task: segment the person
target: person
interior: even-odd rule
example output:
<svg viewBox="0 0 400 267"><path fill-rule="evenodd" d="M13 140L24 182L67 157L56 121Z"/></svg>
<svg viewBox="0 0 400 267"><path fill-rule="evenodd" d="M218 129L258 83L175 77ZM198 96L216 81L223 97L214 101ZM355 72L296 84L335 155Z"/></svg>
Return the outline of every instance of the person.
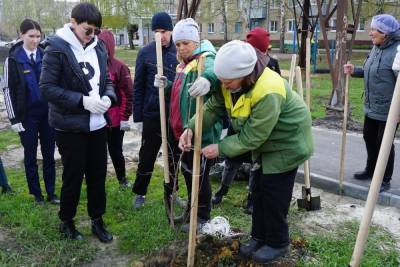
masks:
<svg viewBox="0 0 400 267"><path fill-rule="evenodd" d="M268 52L270 45L270 33L262 28L260 27L256 27L249 32L246 36L246 42L252 45L255 49L257 54L260 54L259 57L265 57L266 65L272 70L281 75L278 60L269 56ZM237 173L243 162L251 162L251 157L250 153L233 158L225 158L225 167L222 173L221 185L220 186L214 195L211 202L216 205L222 202L223 196L227 194L229 190L230 185ZM254 175L250 170L249 179L249 192L247 198L247 203L244 211L248 214L252 214L253 209L252 194L251 195L254 180L253 179ZM231 126L228 129L228 135L232 135L234 132Z"/></svg>
<svg viewBox="0 0 400 267"><path fill-rule="evenodd" d="M7 176L5 172L3 164L1 158L0 159L0 186L2 189L2 194L12 194L13 192L13 191L8 182Z"/></svg>
<svg viewBox="0 0 400 267"><path fill-rule="evenodd" d="M208 130L221 118L225 110L230 118L232 126L236 133L203 148L202 153L206 158L211 159L221 156L233 157L251 151L254 164L253 169L254 173L253 206L251 237L249 243L240 245L240 254L245 257L251 257L257 263L268 263L287 253L289 249L289 238L287 216L298 166L310 157L313 151L313 146L311 128L311 115L303 100L289 88L288 83L275 72L266 67L262 57L257 57L255 50L250 44L238 40L234 40L222 46L217 53L215 60L214 71L222 85L221 89L212 95L205 105L203 113L203 132ZM192 118L187 128L182 134L179 140L179 147L186 152L190 149L194 128L194 118Z"/></svg>
<svg viewBox="0 0 400 267"><path fill-rule="evenodd" d="M352 64L344 64L344 74L352 74L353 77L364 77L364 116L363 137L365 142L367 153L367 161L364 170L354 173L354 178L360 180L371 180L373 175L384 131L398 72L393 71L391 67L393 63L396 53L396 49L400 43L400 24L393 16L386 14L382 14L373 17L371 21L371 29L369 35L372 39L373 47L368 56L362 68L357 68ZM394 144L392 144L388 160L380 190L382 192L390 189L390 183L393 173L395 152L394 151Z"/></svg>
<svg viewBox="0 0 400 267"><path fill-rule="evenodd" d="M108 114L111 120L111 126L108 132L108 149L115 169L116 175L120 185L125 188L129 187L129 183L126 177L125 160L122 152L123 140L125 131L129 131L130 129L129 118L132 113L133 92L132 81L129 68L121 61L115 58L115 41L114 36L110 30L101 30L101 32L98 36L99 39L104 42L108 52L108 59L107 64L110 78L113 82L115 87L115 91L118 99L117 104L108 110Z"/></svg>
<svg viewBox="0 0 400 267"><path fill-rule="evenodd" d="M106 208L106 200L105 183L107 164L107 131L106 112L112 104L116 102L116 97L113 86L107 71L107 52L96 36L102 24L102 15L96 6L90 3L79 3L72 8L70 23L65 24L63 28L57 30L56 35L48 41L44 56L40 87L42 94L49 102L49 124L56 129L56 142L60 153L63 166L61 194L61 203L59 213L60 223L59 230L66 238L74 240L82 240L84 236L76 229L73 219L75 217L79 201L83 177L86 181L88 215L91 219L91 231L102 242L112 242L113 236L107 230L102 218Z"/></svg>
<svg viewBox="0 0 400 267"><path fill-rule="evenodd" d="M4 66L4 77L6 86L4 89L5 100L8 117L11 123L11 128L19 134L22 145L24 149L24 164L26 177L30 194L34 196L35 204L44 204L44 199L40 185L37 161L37 153L38 141L40 141L41 148L41 152L43 159L43 177L48 200L51 204L58 205L60 202L55 193L55 180L56 176L54 155L55 145L54 129L48 125L48 103L41 97L41 93L39 89L39 79L41 72L43 53L43 49L39 44L41 39L42 31L40 25L36 21L29 19L24 19L20 25L20 33L21 41L17 42L10 50Z"/></svg>
<svg viewBox="0 0 400 267"><path fill-rule="evenodd" d="M136 196L133 202L134 208L139 208L143 206L154 167L155 162L162 143L161 134L161 128L159 104L159 90L154 85L154 77L157 73L156 43L154 41L141 49L138 54L136 62L134 85L134 97L133 118L136 128L142 131L141 146L139 152L139 160L136 174L136 178L132 190ZM176 56L176 48L171 38L173 26L171 17L166 12L161 12L155 14L152 18L152 31L155 33L161 33L161 37L163 65L163 72L167 79L172 81L175 76L175 70L178 63ZM168 103L166 103L166 110L168 110Z"/></svg>
<svg viewBox="0 0 400 267"><path fill-rule="evenodd" d="M177 163L181 153L178 147L179 138L187 124L189 118L195 114L196 106L196 96L205 96L204 102L219 88L220 84L213 71L213 67L216 51L212 44L207 40L200 41L199 28L198 24L191 18L180 20L173 29L173 39L177 48L177 56L180 62L177 67L176 74L172 87L168 87L170 91L170 110L169 123L171 130L169 133L168 141L172 151L170 161ZM212 193L209 177L209 170L213 162L202 157L201 162L201 174L199 178L198 209L198 223L197 227L199 228L210 219L211 203L211 197ZM193 158L193 151L191 150L184 153L181 157L181 168L186 184L188 195L188 204L184 214L180 219L175 222L186 223L180 228L184 232L189 232L189 225L188 223L191 199ZM202 146L207 145L219 139L222 128L222 120L202 134ZM164 86L172 84L164 77L160 77L155 75L155 84ZM197 65L201 56L204 60L204 66ZM198 77L198 68L203 68L202 74Z"/></svg>

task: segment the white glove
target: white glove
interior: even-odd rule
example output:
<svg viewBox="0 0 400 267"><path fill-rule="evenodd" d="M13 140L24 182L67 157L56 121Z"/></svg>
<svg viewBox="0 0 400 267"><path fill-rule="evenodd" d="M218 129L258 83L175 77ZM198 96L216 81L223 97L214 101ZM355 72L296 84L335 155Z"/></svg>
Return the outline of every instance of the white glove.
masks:
<svg viewBox="0 0 400 267"><path fill-rule="evenodd" d="M400 44L397 48L397 53L395 57L393 62L392 69L394 71L400 71Z"/></svg>
<svg viewBox="0 0 400 267"><path fill-rule="evenodd" d="M131 129L131 125L130 127L129 121L121 121L120 124L120 130L125 131L130 131Z"/></svg>
<svg viewBox="0 0 400 267"><path fill-rule="evenodd" d="M107 96L103 96L101 99L107 109L108 110L111 106L111 101L109 97Z"/></svg>
<svg viewBox="0 0 400 267"><path fill-rule="evenodd" d="M108 109L108 102L107 104L105 99L104 103L97 94L92 96L83 96L83 104L84 108L92 113L99 114L104 114ZM108 100L111 102L109 99Z"/></svg>
<svg viewBox="0 0 400 267"><path fill-rule="evenodd" d="M156 74L154 78L154 87L156 87L161 88L159 87L165 88L167 86L168 82L168 80L166 76L161 76L157 74Z"/></svg>
<svg viewBox="0 0 400 267"><path fill-rule="evenodd" d="M203 96L207 94L210 90L210 88L211 84L209 80L203 77L199 77L193 84L189 89L188 91L190 95L190 96L194 97Z"/></svg>
<svg viewBox="0 0 400 267"><path fill-rule="evenodd" d="M18 123L11 125L12 130L17 133L25 131L25 129L22 124L23 123Z"/></svg>
<svg viewBox="0 0 400 267"><path fill-rule="evenodd" d="M143 122L134 122L133 126L133 130L134 129L139 132L142 133L143 127Z"/></svg>

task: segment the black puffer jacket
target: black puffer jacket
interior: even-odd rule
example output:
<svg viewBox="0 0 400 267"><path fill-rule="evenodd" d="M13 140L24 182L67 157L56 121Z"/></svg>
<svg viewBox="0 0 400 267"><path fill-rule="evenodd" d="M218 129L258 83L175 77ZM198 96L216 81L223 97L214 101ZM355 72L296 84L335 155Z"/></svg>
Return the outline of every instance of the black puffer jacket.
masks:
<svg viewBox="0 0 400 267"><path fill-rule="evenodd" d="M45 53L42 64L42 71L40 79L40 89L43 97L49 101L49 124L56 129L64 131L77 132L90 132L90 112L84 109L82 102L83 95L88 96L91 89L89 82L86 80L84 74L77 61L75 56L68 43L56 35L55 37L49 39L46 45ZM107 65L107 52L103 45L99 42L95 48L98 59L100 70L100 82L99 91L100 97L104 96L108 96L114 104L117 101L112 82L108 76Z"/></svg>

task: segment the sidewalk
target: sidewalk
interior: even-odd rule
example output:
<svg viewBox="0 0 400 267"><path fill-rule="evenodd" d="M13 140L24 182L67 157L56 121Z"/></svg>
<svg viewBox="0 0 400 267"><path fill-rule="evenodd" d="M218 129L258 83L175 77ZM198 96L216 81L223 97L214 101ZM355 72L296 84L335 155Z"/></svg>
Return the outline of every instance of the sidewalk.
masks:
<svg viewBox="0 0 400 267"><path fill-rule="evenodd" d="M318 127L313 127L313 134L315 149L314 154L310 160L311 186L320 188L333 193L339 193L339 172L340 160L341 132ZM366 161L366 151L364 141L361 134L353 133L347 133L344 173L344 190L343 194L349 196L365 200L367 198L370 181L360 181L353 178L353 173L364 169ZM395 152L397 159L395 156L395 165L391 183L391 189L387 192L380 194L378 201L379 204L400 208L400 165L399 161L400 153L400 143L397 139L395 142ZM303 183L303 170L302 166L295 181Z"/></svg>

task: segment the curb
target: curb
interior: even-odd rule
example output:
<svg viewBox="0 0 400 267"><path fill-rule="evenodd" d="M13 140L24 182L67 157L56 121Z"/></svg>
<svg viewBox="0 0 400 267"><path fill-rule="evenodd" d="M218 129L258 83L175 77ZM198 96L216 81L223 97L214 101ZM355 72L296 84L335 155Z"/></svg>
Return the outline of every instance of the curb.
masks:
<svg viewBox="0 0 400 267"><path fill-rule="evenodd" d="M323 190L332 193L340 195L340 191L339 180L335 179L325 176L317 174L311 172L310 176L312 186ZM368 187L362 186L352 183L347 182L343 182L343 191L342 195L351 197L362 200L366 200L368 195L369 189ZM393 194L389 192L379 193L377 204L387 206L395 207L400 209L400 196ZM304 171L299 169L296 178L296 182L304 184Z"/></svg>

